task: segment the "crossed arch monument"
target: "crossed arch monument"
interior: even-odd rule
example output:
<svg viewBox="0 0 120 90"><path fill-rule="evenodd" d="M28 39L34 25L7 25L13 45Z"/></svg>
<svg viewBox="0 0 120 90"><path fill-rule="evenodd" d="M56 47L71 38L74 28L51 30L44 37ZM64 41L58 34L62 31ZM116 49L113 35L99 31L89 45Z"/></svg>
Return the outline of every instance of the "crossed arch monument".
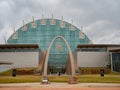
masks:
<svg viewBox="0 0 120 90"><path fill-rule="evenodd" d="M55 40L59 38L63 39L63 40L67 46L68 50L68 53L70 57L70 61L71 67L72 76L75 76L75 72L74 61L73 55L69 45L65 38L62 36L57 36L55 37L54 37L49 46L47 52L44 65L43 76L47 76L47 70L48 64L48 60L51 48Z"/></svg>

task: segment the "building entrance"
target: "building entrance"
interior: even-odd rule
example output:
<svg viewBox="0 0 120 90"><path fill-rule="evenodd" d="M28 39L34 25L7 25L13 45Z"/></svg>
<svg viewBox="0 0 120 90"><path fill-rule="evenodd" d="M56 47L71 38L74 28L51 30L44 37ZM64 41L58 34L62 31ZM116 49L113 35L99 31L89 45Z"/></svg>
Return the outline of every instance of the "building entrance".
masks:
<svg viewBox="0 0 120 90"><path fill-rule="evenodd" d="M113 71L120 72L120 53L112 53L112 59L111 63L112 65L111 66Z"/></svg>
<svg viewBox="0 0 120 90"><path fill-rule="evenodd" d="M58 73L59 72L63 74L66 72L66 67L67 63L65 62L67 62L68 54L64 54L63 52L57 52L57 54L50 54L49 58L48 63L49 72L52 74Z"/></svg>
<svg viewBox="0 0 120 90"><path fill-rule="evenodd" d="M65 74L66 70L66 68L60 67L51 67L50 69L50 73L53 74L59 74L57 73Z"/></svg>
<svg viewBox="0 0 120 90"><path fill-rule="evenodd" d="M49 46L47 50L47 51L44 64L43 76L47 76L47 74L48 70L47 72L49 65L49 60L50 62L49 58L50 58L52 54L54 59L54 57L57 58L57 61L55 58L55 60L54 62L51 58L51 64L55 66L61 64L63 65L65 63L62 63L62 59L61 58L65 57L63 55L67 56L66 55L64 51L65 49L65 51L68 50L68 52L67 52L69 56L70 60L70 64L71 66L70 67L72 76L76 75L75 74L74 60L72 52L70 47L68 43L64 37L60 36L55 36L57 37L54 37ZM61 52L61 54L57 54L54 50L55 50L56 43L57 44L57 48L59 52ZM63 70L61 69L57 69L57 66L55 70L56 71ZM61 48L65 46L67 48ZM60 41L58 42L58 44L56 40ZM59 44L60 42L61 40L61 44ZM63 49L62 52L61 51L61 49ZM59 56L56 56L57 55Z"/></svg>

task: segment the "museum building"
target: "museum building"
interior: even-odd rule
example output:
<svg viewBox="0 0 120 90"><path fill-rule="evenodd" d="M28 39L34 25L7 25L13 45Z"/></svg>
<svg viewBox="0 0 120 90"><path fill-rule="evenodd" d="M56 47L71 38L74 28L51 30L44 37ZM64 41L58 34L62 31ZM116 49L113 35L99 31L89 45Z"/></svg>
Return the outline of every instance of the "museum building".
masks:
<svg viewBox="0 0 120 90"><path fill-rule="evenodd" d="M83 67L92 68L110 68L112 72L113 71L120 72L120 44L93 44L92 42L84 32L80 29L76 27L73 23L69 23L63 20L63 17L61 20L52 18L44 18L36 20L35 21L33 17L33 21L26 24L25 24L23 20L23 24L18 30L14 30L14 33L5 41L6 43L0 45L0 64L11 63L11 68L24 68L35 67L37 71L41 74L54 74L59 72L63 73L70 74L74 72L74 74L79 73L80 73L80 68L85 68Z"/></svg>

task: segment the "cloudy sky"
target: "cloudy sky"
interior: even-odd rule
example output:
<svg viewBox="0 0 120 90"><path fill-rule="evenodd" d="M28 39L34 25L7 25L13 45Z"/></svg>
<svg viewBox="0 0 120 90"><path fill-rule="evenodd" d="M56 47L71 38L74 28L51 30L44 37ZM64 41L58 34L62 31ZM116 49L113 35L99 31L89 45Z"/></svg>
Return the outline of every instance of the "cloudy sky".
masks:
<svg viewBox="0 0 120 90"><path fill-rule="evenodd" d="M17 29L23 25L23 20L27 23L31 21L32 21L32 16L36 17L35 18L35 19L39 19L43 16L41 15L44 14L44 17L47 18L51 18L53 12L54 16L54 18L61 19L61 16L63 16L65 21L70 22L72 18L74 25L78 27L79 28L83 27L83 32L88 35L88 36L92 41L93 43L98 44L120 44L120 0L0 0L0 43L4 43L4 38L5 36L7 40L13 32L13 25Z"/></svg>

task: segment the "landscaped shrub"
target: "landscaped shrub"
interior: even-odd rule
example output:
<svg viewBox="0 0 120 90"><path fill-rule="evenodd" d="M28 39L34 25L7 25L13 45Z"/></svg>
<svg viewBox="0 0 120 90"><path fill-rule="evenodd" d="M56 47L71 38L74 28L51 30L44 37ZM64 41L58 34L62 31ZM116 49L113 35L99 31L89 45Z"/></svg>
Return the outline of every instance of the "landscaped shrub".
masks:
<svg viewBox="0 0 120 90"><path fill-rule="evenodd" d="M17 70L17 75L29 75L34 74L34 70Z"/></svg>
<svg viewBox="0 0 120 90"><path fill-rule="evenodd" d="M110 69L106 68L80 68L81 75L82 74L99 74L101 69L103 69L106 75L107 74L111 72Z"/></svg>

